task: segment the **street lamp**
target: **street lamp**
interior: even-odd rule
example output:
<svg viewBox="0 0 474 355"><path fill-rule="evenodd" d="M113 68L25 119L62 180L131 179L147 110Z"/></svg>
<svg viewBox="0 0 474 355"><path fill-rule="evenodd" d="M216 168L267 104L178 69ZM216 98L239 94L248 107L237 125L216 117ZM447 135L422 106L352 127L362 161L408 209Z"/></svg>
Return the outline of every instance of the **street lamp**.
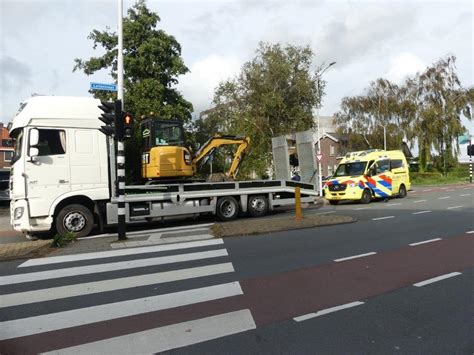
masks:
<svg viewBox="0 0 474 355"><path fill-rule="evenodd" d="M321 105L321 101L320 102L317 108L317 134L318 140L317 138L318 146L318 156L320 156L321 152L321 143L320 138L321 140L320 131L320 125L319 108ZM319 190L318 190L320 197L322 194L322 176L321 172L322 168L321 159L318 159L318 186ZM318 95L320 91L320 80L322 76L323 73L336 63L337 62L332 62L323 70L322 70L320 74L317 83L317 85ZM320 99L320 100L322 100L322 95Z"/></svg>

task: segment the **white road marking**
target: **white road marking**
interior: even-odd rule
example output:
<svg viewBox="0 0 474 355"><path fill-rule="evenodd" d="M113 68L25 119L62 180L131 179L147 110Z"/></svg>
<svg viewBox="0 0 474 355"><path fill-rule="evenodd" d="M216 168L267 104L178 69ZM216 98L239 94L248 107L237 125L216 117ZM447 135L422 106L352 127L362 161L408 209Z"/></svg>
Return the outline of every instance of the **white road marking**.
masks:
<svg viewBox="0 0 474 355"><path fill-rule="evenodd" d="M317 213L317 215L321 215L326 214L336 213L338 211L329 211L325 212Z"/></svg>
<svg viewBox="0 0 474 355"><path fill-rule="evenodd" d="M156 273L105 280L49 288L2 295L2 301L0 304L0 308L28 304L39 302L79 296L111 291L170 282L219 274L234 272L233 263L224 263L220 264L197 267Z"/></svg>
<svg viewBox="0 0 474 355"><path fill-rule="evenodd" d="M423 192L428 192L433 190L431 189L427 189L423 190Z"/></svg>
<svg viewBox="0 0 474 355"><path fill-rule="evenodd" d="M466 193L468 194L461 194L460 196L464 197L469 196L471 196L471 193Z"/></svg>
<svg viewBox="0 0 474 355"><path fill-rule="evenodd" d="M472 188L470 187L467 187L463 188L463 190L468 190Z"/></svg>
<svg viewBox="0 0 474 355"><path fill-rule="evenodd" d="M86 260L107 258L121 256L140 254L184 249L223 244L223 239L213 239L211 240L206 240L189 242L163 245L142 247L129 249L104 251L70 255L48 257L46 258L30 259L17 267L26 267L52 264Z"/></svg>
<svg viewBox="0 0 474 355"><path fill-rule="evenodd" d="M439 200L448 199L450 198L450 196L446 196L444 197L440 197L438 198Z"/></svg>
<svg viewBox="0 0 474 355"><path fill-rule="evenodd" d="M401 203L392 203L384 205L388 207L389 206L394 206L401 205Z"/></svg>
<svg viewBox="0 0 474 355"><path fill-rule="evenodd" d="M460 205L462 206L452 206L447 208L448 210L461 208L464 206Z"/></svg>
<svg viewBox="0 0 474 355"><path fill-rule="evenodd" d="M474 230L472 231L467 231L466 234L474 234Z"/></svg>
<svg viewBox="0 0 474 355"><path fill-rule="evenodd" d="M421 199L423 200L417 200L413 202L415 203L425 202L428 200Z"/></svg>
<svg viewBox="0 0 474 355"><path fill-rule="evenodd" d="M454 272L447 274L443 275L433 278L417 283L414 284L414 286L419 287L425 286L425 285L440 281L445 279L460 275L462 274L459 272Z"/></svg>
<svg viewBox="0 0 474 355"><path fill-rule="evenodd" d="M158 233L171 231L190 230L202 230L209 227L213 225L213 223L207 223L205 224L201 224L185 226L172 227L156 229L144 230L135 231L131 232L127 232L127 235L136 235L154 233ZM115 233L109 233L107 234L95 235L86 237L78 238L78 240L87 239L94 239L98 238L113 237L118 235Z"/></svg>
<svg viewBox="0 0 474 355"><path fill-rule="evenodd" d="M432 239L423 241L410 244L408 245L411 246L415 246L424 244L436 241L442 240L442 238L436 238Z"/></svg>
<svg viewBox="0 0 474 355"><path fill-rule="evenodd" d="M228 256L227 249L214 250L201 252L183 254L143 259L118 262L83 266L43 271L21 274L0 276L0 285L5 285L36 281L74 276L106 272L160 265L219 257Z"/></svg>
<svg viewBox="0 0 474 355"><path fill-rule="evenodd" d="M353 209L354 210L363 210L370 209L370 207L361 207Z"/></svg>
<svg viewBox="0 0 474 355"><path fill-rule="evenodd" d="M360 258L367 256L378 254L375 252L368 252L370 253L361 254L353 256L337 259L333 260L336 262L339 262L353 259Z"/></svg>
<svg viewBox="0 0 474 355"><path fill-rule="evenodd" d="M114 319L152 312L172 308L203 302L230 297L243 294L242 290L238 282L223 284L149 297L136 299L66 311L7 321L0 323L0 340L8 339L41 333Z"/></svg>
<svg viewBox="0 0 474 355"><path fill-rule="evenodd" d="M327 314L339 311L345 309L357 306L364 304L364 302L356 301L357 302L352 302L350 303L321 310L315 313L311 313L293 318L296 322L300 322L309 319L321 316Z"/></svg>
<svg viewBox="0 0 474 355"><path fill-rule="evenodd" d="M249 309L245 309L180 323L107 339L50 352L45 354L135 354L149 354L161 352L191 345L254 329L256 329L256 325Z"/></svg>
<svg viewBox="0 0 474 355"><path fill-rule="evenodd" d="M452 192L456 190L453 189L448 189L450 190L446 190L446 192Z"/></svg>
<svg viewBox="0 0 474 355"><path fill-rule="evenodd" d="M420 211L411 213L414 215L429 213L433 212L430 210L426 210L424 211Z"/></svg>
<svg viewBox="0 0 474 355"><path fill-rule="evenodd" d="M386 216L384 217L372 218L373 221L388 219L395 218L395 216Z"/></svg>

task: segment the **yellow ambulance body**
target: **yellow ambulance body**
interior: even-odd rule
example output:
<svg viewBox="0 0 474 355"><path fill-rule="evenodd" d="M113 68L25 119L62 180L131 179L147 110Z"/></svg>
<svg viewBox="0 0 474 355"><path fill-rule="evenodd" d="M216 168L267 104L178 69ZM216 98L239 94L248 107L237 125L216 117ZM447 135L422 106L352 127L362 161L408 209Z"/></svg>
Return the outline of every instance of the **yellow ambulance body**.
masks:
<svg viewBox="0 0 474 355"><path fill-rule="evenodd" d="M403 152L398 150L389 151L381 150L368 150L349 153L342 159L333 175L326 183L324 187L324 197L332 204L336 204L340 201L345 201L349 200L358 201L362 203L369 203L372 199L381 198L387 198L395 196L403 198L407 195L407 191L411 188L409 173L409 167Z"/></svg>

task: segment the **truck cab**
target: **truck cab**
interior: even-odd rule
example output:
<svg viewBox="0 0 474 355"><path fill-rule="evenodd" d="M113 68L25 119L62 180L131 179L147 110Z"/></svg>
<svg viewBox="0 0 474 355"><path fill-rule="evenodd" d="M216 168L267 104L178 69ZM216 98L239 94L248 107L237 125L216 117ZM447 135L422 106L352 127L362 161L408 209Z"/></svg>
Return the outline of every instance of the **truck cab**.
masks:
<svg viewBox="0 0 474 355"><path fill-rule="evenodd" d="M10 181L11 199L11 224L15 230L28 234L46 232L50 231L55 216L62 215L61 224L53 226L59 231L75 231L81 234L88 233L92 225L89 220L94 218L95 201L110 198L110 194L107 161L108 154L105 136L99 132L100 122L97 118L100 114L99 105L101 101L89 98L36 96L28 99L22 103L10 126L10 135L15 141L15 152L13 157ZM77 204L82 207L71 210L66 207Z"/></svg>

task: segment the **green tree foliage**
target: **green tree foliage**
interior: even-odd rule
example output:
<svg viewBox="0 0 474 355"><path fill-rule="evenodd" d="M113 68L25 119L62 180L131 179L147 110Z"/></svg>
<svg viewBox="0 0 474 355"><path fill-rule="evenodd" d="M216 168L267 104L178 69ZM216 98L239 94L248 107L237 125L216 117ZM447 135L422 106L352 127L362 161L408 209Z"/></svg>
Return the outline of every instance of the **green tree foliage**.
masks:
<svg viewBox="0 0 474 355"><path fill-rule="evenodd" d="M181 46L174 37L157 28L160 19L158 14L152 12L147 8L145 0L139 0L127 11L127 16L123 19L124 81L125 110L131 113L137 118L152 112L158 117L164 119L178 119L186 122L190 120L193 109L192 104L184 99L179 91L174 87L178 82L178 76L189 72L181 57ZM103 55L85 60L76 58L73 71L82 70L87 76L104 69L109 70L113 79L117 81L117 70L118 36L107 27L105 31L93 30L88 37L93 41L93 48L101 47L106 51ZM140 176L140 145L138 132L136 137L126 144L127 170L128 180L137 180ZM105 99L117 99L114 93L96 91L92 93L96 98Z"/></svg>
<svg viewBox="0 0 474 355"><path fill-rule="evenodd" d="M313 51L308 47L303 47L287 45L260 43L254 59L244 64L237 78L223 82L216 88L213 101L215 108L211 110L206 121L209 120L208 129L229 134L249 136L251 140L251 150L242 167L242 173L256 172L260 176L264 176L267 168L271 163L271 138L297 131L310 129L313 125L313 110L319 103L324 90L324 83L319 77L320 69L313 72L311 68L313 57ZM201 126L206 123L200 122Z"/></svg>
<svg viewBox="0 0 474 355"><path fill-rule="evenodd" d="M472 119L471 110L473 103L473 88L467 89L463 88L456 73L454 56L448 56L428 67L424 72L406 80L400 87L384 79L378 79L370 84L364 95L343 98L340 111L336 115L336 122L341 132L359 135L363 136L369 147L379 148L383 147L383 125L387 131L387 149L399 149L404 138L412 144L418 142L420 170L425 172L428 162L432 161L432 150L436 151L443 157L436 159L446 168L455 164L458 151L457 137L466 131L462 124L461 117ZM361 141L359 137L356 143L360 146Z"/></svg>

